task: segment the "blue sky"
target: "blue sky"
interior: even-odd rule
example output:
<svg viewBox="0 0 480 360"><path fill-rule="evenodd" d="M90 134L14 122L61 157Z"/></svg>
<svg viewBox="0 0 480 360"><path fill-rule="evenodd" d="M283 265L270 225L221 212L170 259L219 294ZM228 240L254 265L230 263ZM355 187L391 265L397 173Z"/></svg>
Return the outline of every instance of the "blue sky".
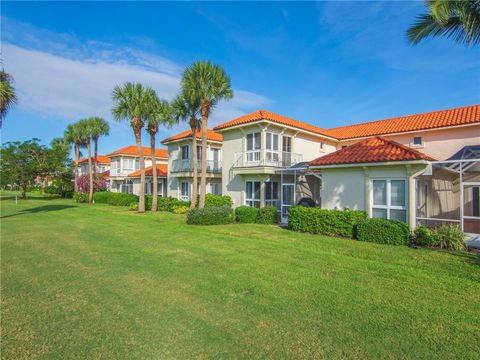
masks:
<svg viewBox="0 0 480 360"><path fill-rule="evenodd" d="M129 81L137 81L154 87L161 98L171 99L177 92L182 69L196 60L207 59L222 65L231 77L235 95L232 101L220 105L212 115L211 124L215 125L254 110L265 109L325 128L409 114L480 103L480 50L456 44L447 39L432 39L413 47L406 42L405 31L416 15L423 11L423 2L336 2L207 2L134 2L1 2L1 50L4 68L14 76L20 103L7 115L2 132L2 142L38 137L45 143L62 135L67 124L86 116L101 115L111 122L111 135L100 143L101 154L135 142L128 124L118 124L111 120L111 91L114 85ZM185 124L169 129L161 129L161 138L186 129ZM149 143L144 135L144 145Z"/></svg>

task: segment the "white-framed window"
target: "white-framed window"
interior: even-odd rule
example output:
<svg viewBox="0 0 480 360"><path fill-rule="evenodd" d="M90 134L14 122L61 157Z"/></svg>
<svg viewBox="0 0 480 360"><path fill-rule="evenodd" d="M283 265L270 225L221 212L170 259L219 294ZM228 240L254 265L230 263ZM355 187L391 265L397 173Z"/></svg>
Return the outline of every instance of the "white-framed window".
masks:
<svg viewBox="0 0 480 360"><path fill-rule="evenodd" d="M261 184L260 181L246 181L246 186L245 205L253 207L260 208L260 188Z"/></svg>
<svg viewBox="0 0 480 360"><path fill-rule="evenodd" d="M182 146L181 147L181 160L186 160L190 159L190 146L188 145L184 145Z"/></svg>
<svg viewBox="0 0 480 360"><path fill-rule="evenodd" d="M220 184L218 183L210 183L210 193L217 196L221 195Z"/></svg>
<svg viewBox="0 0 480 360"><path fill-rule="evenodd" d="M278 143L278 138L279 138L278 134L267 132L266 135L266 159L269 161L278 162L279 160Z"/></svg>
<svg viewBox="0 0 480 360"><path fill-rule="evenodd" d="M202 147L201 145L197 145L197 159L200 164L202 157Z"/></svg>
<svg viewBox="0 0 480 360"><path fill-rule="evenodd" d="M189 201L190 199L190 185L188 181L181 181L180 186L181 190L180 195L180 199L185 201Z"/></svg>
<svg viewBox="0 0 480 360"><path fill-rule="evenodd" d="M266 183L265 181L265 206L273 206L277 207L277 206L279 199L279 191L278 182L271 181L267 181Z"/></svg>
<svg viewBox="0 0 480 360"><path fill-rule="evenodd" d="M407 183L405 179L372 179L371 208L371 215L375 218L382 218L402 221L407 223Z"/></svg>
<svg viewBox="0 0 480 360"><path fill-rule="evenodd" d="M423 145L423 138L420 136L417 136L413 137L412 145L413 144L414 146L418 146L419 147Z"/></svg>
<svg viewBox="0 0 480 360"><path fill-rule="evenodd" d="M163 180L158 180L157 183L157 195L161 197L163 197Z"/></svg>
<svg viewBox="0 0 480 360"><path fill-rule="evenodd" d="M139 169L139 162L138 158L136 161L134 158L123 158L123 172L125 173L129 173Z"/></svg>
<svg viewBox="0 0 480 360"><path fill-rule="evenodd" d="M253 133L247 134L246 139L247 144L246 161L249 162L259 161L260 160L261 138L261 133L259 132L255 132L257 133Z"/></svg>

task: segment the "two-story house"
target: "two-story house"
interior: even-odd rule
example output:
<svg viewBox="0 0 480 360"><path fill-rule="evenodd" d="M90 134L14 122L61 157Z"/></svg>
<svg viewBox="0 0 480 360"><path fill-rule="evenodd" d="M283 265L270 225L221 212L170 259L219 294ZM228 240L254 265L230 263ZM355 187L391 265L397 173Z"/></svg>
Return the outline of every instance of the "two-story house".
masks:
<svg viewBox="0 0 480 360"><path fill-rule="evenodd" d="M192 141L192 131L189 130L163 140L160 142L168 147L168 179L167 192L168 196L180 199L187 201L191 200L193 182ZM207 192L217 195L222 195L222 189L222 135L209 130L207 132L207 157L206 161L207 167ZM197 139L198 186L200 186L201 160L201 132L198 130L196 135Z"/></svg>
<svg viewBox="0 0 480 360"><path fill-rule="evenodd" d="M121 148L106 155L111 160L110 169L110 184L109 189L113 192L122 192L127 193L140 194L140 177L139 173L140 167L139 157L136 145ZM158 191L159 195L164 196L166 184L166 167L168 163L168 153L166 149L155 149L155 154L157 166ZM143 190L145 194L151 194L153 189L152 172L151 151L150 147L143 147L143 152L145 163L146 178L145 187ZM136 172L138 172L138 176L135 176Z"/></svg>
<svg viewBox="0 0 480 360"><path fill-rule="evenodd" d="M111 161L109 157L98 155L97 158L97 164L96 173L102 174L110 170L110 165ZM88 158L81 158L78 163L79 167L78 170L79 174L77 175L82 175L89 174L90 171L89 166ZM92 157L92 166L95 162L95 159L96 158Z"/></svg>

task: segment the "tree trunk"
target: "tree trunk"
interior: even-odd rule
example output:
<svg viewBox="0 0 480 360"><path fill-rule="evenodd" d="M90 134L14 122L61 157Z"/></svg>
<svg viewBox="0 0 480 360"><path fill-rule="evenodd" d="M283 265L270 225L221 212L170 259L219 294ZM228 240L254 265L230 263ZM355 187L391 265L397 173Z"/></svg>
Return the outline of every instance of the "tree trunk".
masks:
<svg viewBox="0 0 480 360"><path fill-rule="evenodd" d="M208 116L209 104L205 100L202 104L202 122L201 126L202 134L202 139L201 162L201 176L200 191L199 208L204 208L205 205L206 189L207 161L207 138L208 120Z"/></svg>
<svg viewBox="0 0 480 360"><path fill-rule="evenodd" d="M136 125L134 128L134 133L139 157L140 169L140 187L139 198L138 213L145 213L145 197L144 193L145 181L145 166L143 150L141 142L141 126ZM140 119L132 119L134 124L140 121Z"/></svg>
<svg viewBox="0 0 480 360"><path fill-rule="evenodd" d="M78 172L79 153L80 152L78 143L76 143L75 146L75 166L74 173L75 171L74 178L74 192L77 192L78 190L77 182Z"/></svg>
<svg viewBox="0 0 480 360"><path fill-rule="evenodd" d="M97 154L98 156L98 137L95 137L94 140L94 166L93 173L96 174L98 163Z"/></svg>
<svg viewBox="0 0 480 360"><path fill-rule="evenodd" d="M91 144L89 139L87 142L88 159L89 167L89 202L92 203L93 199L93 180L92 167L91 148Z"/></svg>
<svg viewBox="0 0 480 360"><path fill-rule="evenodd" d="M26 199L26 194L28 186L27 183L22 183L21 188L21 197L22 199Z"/></svg>
<svg viewBox="0 0 480 360"><path fill-rule="evenodd" d="M197 201L198 183L198 169L197 146L197 139L196 134L197 130L196 126L191 126L192 134L192 153L193 177L192 190L191 203L190 208L195 208L196 206Z"/></svg>
<svg viewBox="0 0 480 360"><path fill-rule="evenodd" d="M152 181L153 185L152 198L152 206L151 211L156 213L157 209L157 172L156 164L155 149L155 134L154 132L150 132L150 142L151 150L152 172Z"/></svg>

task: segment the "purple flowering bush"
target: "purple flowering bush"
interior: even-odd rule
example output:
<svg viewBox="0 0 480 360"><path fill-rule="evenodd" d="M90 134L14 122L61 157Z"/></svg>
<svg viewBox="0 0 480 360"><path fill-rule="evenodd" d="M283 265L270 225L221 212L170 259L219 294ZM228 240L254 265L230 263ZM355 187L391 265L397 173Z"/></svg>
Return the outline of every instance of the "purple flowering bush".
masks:
<svg viewBox="0 0 480 360"><path fill-rule="evenodd" d="M93 174L93 190L94 192L105 191L107 186L106 181L101 174ZM79 192L89 192L90 189L89 176L90 175L86 174L78 177L77 176L76 182L78 189Z"/></svg>

